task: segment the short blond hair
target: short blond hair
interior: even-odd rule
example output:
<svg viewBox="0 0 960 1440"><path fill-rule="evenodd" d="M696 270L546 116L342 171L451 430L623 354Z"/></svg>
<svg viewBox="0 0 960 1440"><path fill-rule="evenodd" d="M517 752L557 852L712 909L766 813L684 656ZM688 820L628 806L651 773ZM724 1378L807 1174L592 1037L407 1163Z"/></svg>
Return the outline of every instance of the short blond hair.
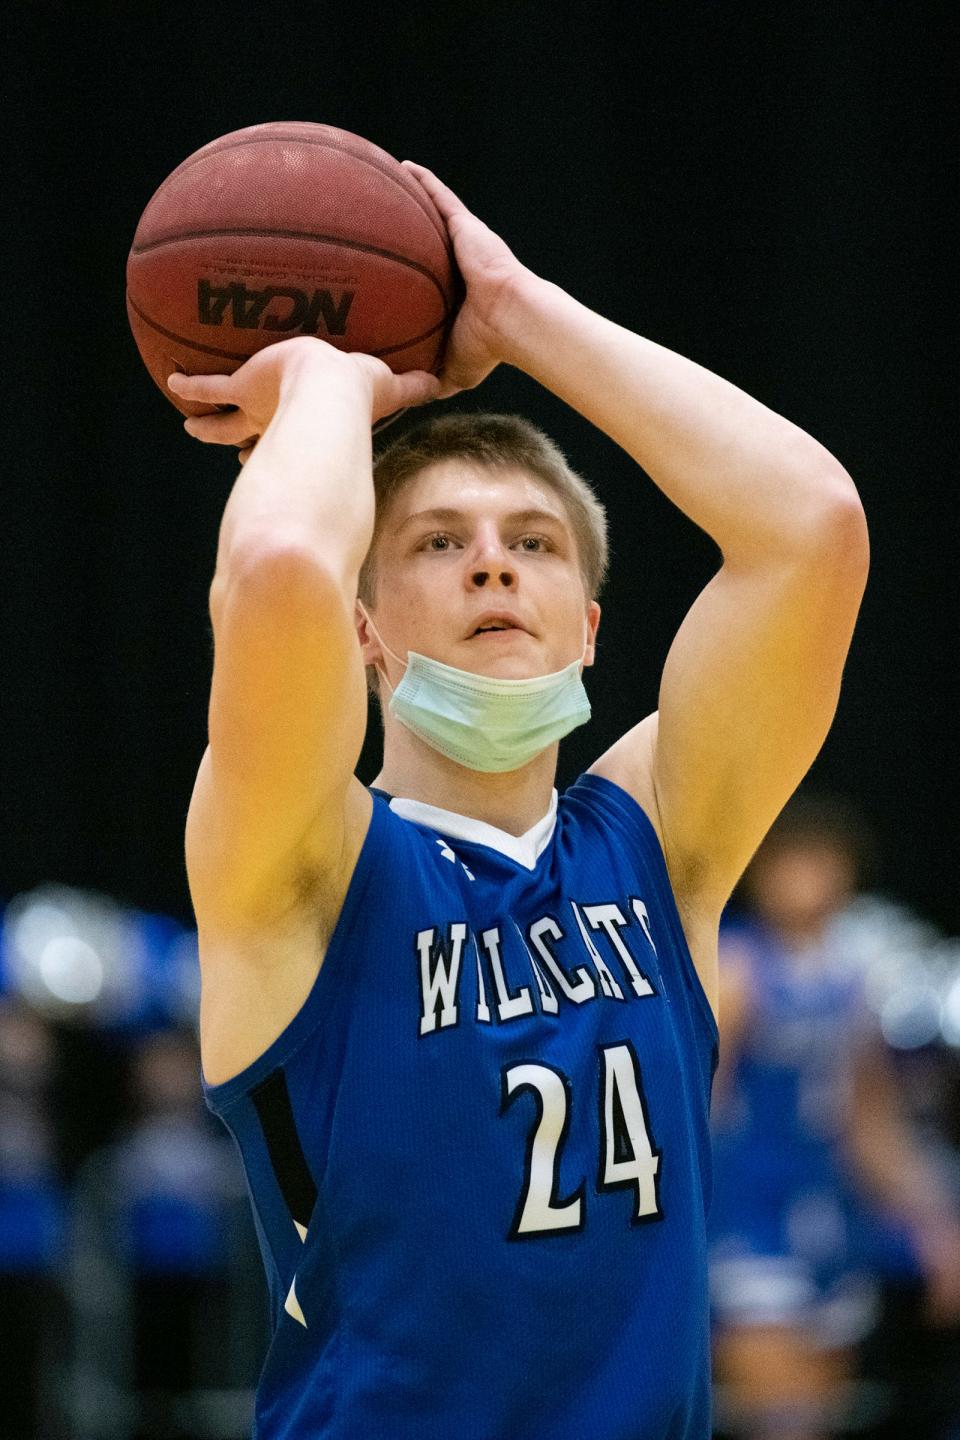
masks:
<svg viewBox="0 0 960 1440"><path fill-rule="evenodd" d="M377 543L396 497L416 476L431 465L449 459L464 459L494 471L521 468L546 484L561 499L575 535L579 564L587 597L596 600L608 571L607 513L587 482L572 470L557 445L528 420L516 415L459 412L442 415L421 422L393 443L375 459L373 475L375 495L375 526L372 541L360 572L358 587L359 600L370 607L375 603Z"/></svg>

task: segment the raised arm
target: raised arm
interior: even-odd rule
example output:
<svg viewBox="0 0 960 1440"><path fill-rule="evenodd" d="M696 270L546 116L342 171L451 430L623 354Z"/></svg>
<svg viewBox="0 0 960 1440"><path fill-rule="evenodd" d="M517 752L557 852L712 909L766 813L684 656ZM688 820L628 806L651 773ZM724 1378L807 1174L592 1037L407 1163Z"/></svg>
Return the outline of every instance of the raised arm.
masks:
<svg viewBox="0 0 960 1440"><path fill-rule="evenodd" d="M352 779L367 723L364 674L354 626L355 584L373 529L371 419L435 394L436 382L421 373L396 378L380 360L340 353L317 339L296 339L264 349L231 376L171 377L171 386L184 398L239 407L235 412L189 419L187 431L203 440L229 444L261 437L237 479L223 515L210 602L215 648L209 715L209 744L199 770L187 823L187 865L198 921L207 931L248 933L277 922L314 886L321 890L345 857L345 827L363 825L366 795Z"/></svg>
<svg viewBox="0 0 960 1440"><path fill-rule="evenodd" d="M514 364L545 385L619 443L678 507L715 540L723 556L723 565L695 602L674 639L662 673L658 712L635 725L593 768L640 798L660 832L675 892L682 903L713 923L767 830L814 760L829 730L868 568L868 540L864 514L855 486L840 464L810 436L718 376L588 310L563 291L526 271L503 244L428 171L412 167L446 218L468 288L444 374L445 393L476 383L499 359ZM710 991L716 978L703 976Z"/></svg>
<svg viewBox="0 0 960 1440"><path fill-rule="evenodd" d="M525 293L526 323L518 326L517 362L621 444L680 509L715 540L724 561L683 620L663 665L657 717L627 733L595 768L640 796L651 772L664 847L675 888L683 899L717 915L763 837L819 752L835 714L842 673L866 579L869 547L863 510L854 485L840 465L815 440L732 385L694 363L595 315L554 287L537 284Z"/></svg>

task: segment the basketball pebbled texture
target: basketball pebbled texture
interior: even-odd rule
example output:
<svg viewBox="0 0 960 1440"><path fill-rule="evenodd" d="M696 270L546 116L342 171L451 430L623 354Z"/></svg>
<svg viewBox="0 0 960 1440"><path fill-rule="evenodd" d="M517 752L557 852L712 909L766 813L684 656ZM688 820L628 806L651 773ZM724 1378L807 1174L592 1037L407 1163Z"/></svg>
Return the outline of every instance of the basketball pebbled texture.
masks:
<svg viewBox="0 0 960 1440"><path fill-rule="evenodd" d="M212 408L175 397L165 385L169 373L231 373L264 346L296 335L314 334L341 349L378 355L397 373L417 368L437 372L462 291L444 221L417 181L388 153L360 137L334 127L306 122L277 122L248 127L220 137L188 157L159 187L140 218L127 263L127 311L136 343L151 376L170 401L184 414L204 413Z"/></svg>

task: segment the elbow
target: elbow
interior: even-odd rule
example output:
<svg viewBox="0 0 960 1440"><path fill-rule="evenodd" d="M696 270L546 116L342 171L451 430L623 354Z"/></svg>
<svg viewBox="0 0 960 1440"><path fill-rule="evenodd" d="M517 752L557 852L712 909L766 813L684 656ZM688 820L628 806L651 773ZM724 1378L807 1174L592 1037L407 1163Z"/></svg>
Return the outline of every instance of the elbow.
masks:
<svg viewBox="0 0 960 1440"><path fill-rule="evenodd" d="M865 511L854 482L840 465L831 468L824 478L820 500L809 537L814 559L817 563L836 565L852 575L859 575L865 581L869 570L870 554L870 538Z"/></svg>
<svg viewBox="0 0 960 1440"><path fill-rule="evenodd" d="M334 603L352 602L355 591L355 577L350 595L350 577L338 574L321 551L297 538L272 537L234 548L214 576L210 599L212 617L226 605L229 599L242 596L245 605L268 606L272 609L287 607L301 608L306 604L312 609Z"/></svg>
<svg viewBox="0 0 960 1440"><path fill-rule="evenodd" d="M322 566L323 560L317 548L300 536L278 534L245 540L232 546L224 564L227 574L237 579L253 579L265 574L276 575Z"/></svg>

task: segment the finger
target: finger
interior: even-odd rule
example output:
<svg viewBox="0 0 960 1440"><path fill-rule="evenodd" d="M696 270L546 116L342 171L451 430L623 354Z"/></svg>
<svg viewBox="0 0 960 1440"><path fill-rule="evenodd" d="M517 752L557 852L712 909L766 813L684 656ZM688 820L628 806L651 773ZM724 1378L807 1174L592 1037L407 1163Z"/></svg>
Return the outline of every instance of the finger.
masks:
<svg viewBox="0 0 960 1440"><path fill-rule="evenodd" d="M437 399L440 383L438 377L430 372L415 370L393 374L383 360L359 352L349 352L351 361L366 374L372 383L374 420L393 411L421 405Z"/></svg>
<svg viewBox="0 0 960 1440"><path fill-rule="evenodd" d="M457 214L470 213L466 206L452 190L448 187L430 170L406 159L402 164L418 181L428 193L445 219L448 220Z"/></svg>
<svg viewBox="0 0 960 1440"><path fill-rule="evenodd" d="M437 399L446 399L463 390L475 387L479 383L477 375L466 365L459 363L455 352L448 352L440 372L440 387Z"/></svg>
<svg viewBox="0 0 960 1440"><path fill-rule="evenodd" d="M407 408L428 403L438 398L440 390L440 382L437 376L423 371L409 371L395 376L390 396L391 408Z"/></svg>
<svg viewBox="0 0 960 1440"><path fill-rule="evenodd" d="M240 466L244 466L255 448L255 441L254 444L241 449L238 454L238 458Z"/></svg>
<svg viewBox="0 0 960 1440"><path fill-rule="evenodd" d="M251 438L251 421L242 411L238 410L226 413L188 417L184 423L185 430L194 438L206 443L248 446Z"/></svg>
<svg viewBox="0 0 960 1440"><path fill-rule="evenodd" d="M229 392L232 386L232 377L224 374L191 376L180 372L175 372L167 378L167 384L172 393L183 399L196 402L216 404L231 403L231 396Z"/></svg>

